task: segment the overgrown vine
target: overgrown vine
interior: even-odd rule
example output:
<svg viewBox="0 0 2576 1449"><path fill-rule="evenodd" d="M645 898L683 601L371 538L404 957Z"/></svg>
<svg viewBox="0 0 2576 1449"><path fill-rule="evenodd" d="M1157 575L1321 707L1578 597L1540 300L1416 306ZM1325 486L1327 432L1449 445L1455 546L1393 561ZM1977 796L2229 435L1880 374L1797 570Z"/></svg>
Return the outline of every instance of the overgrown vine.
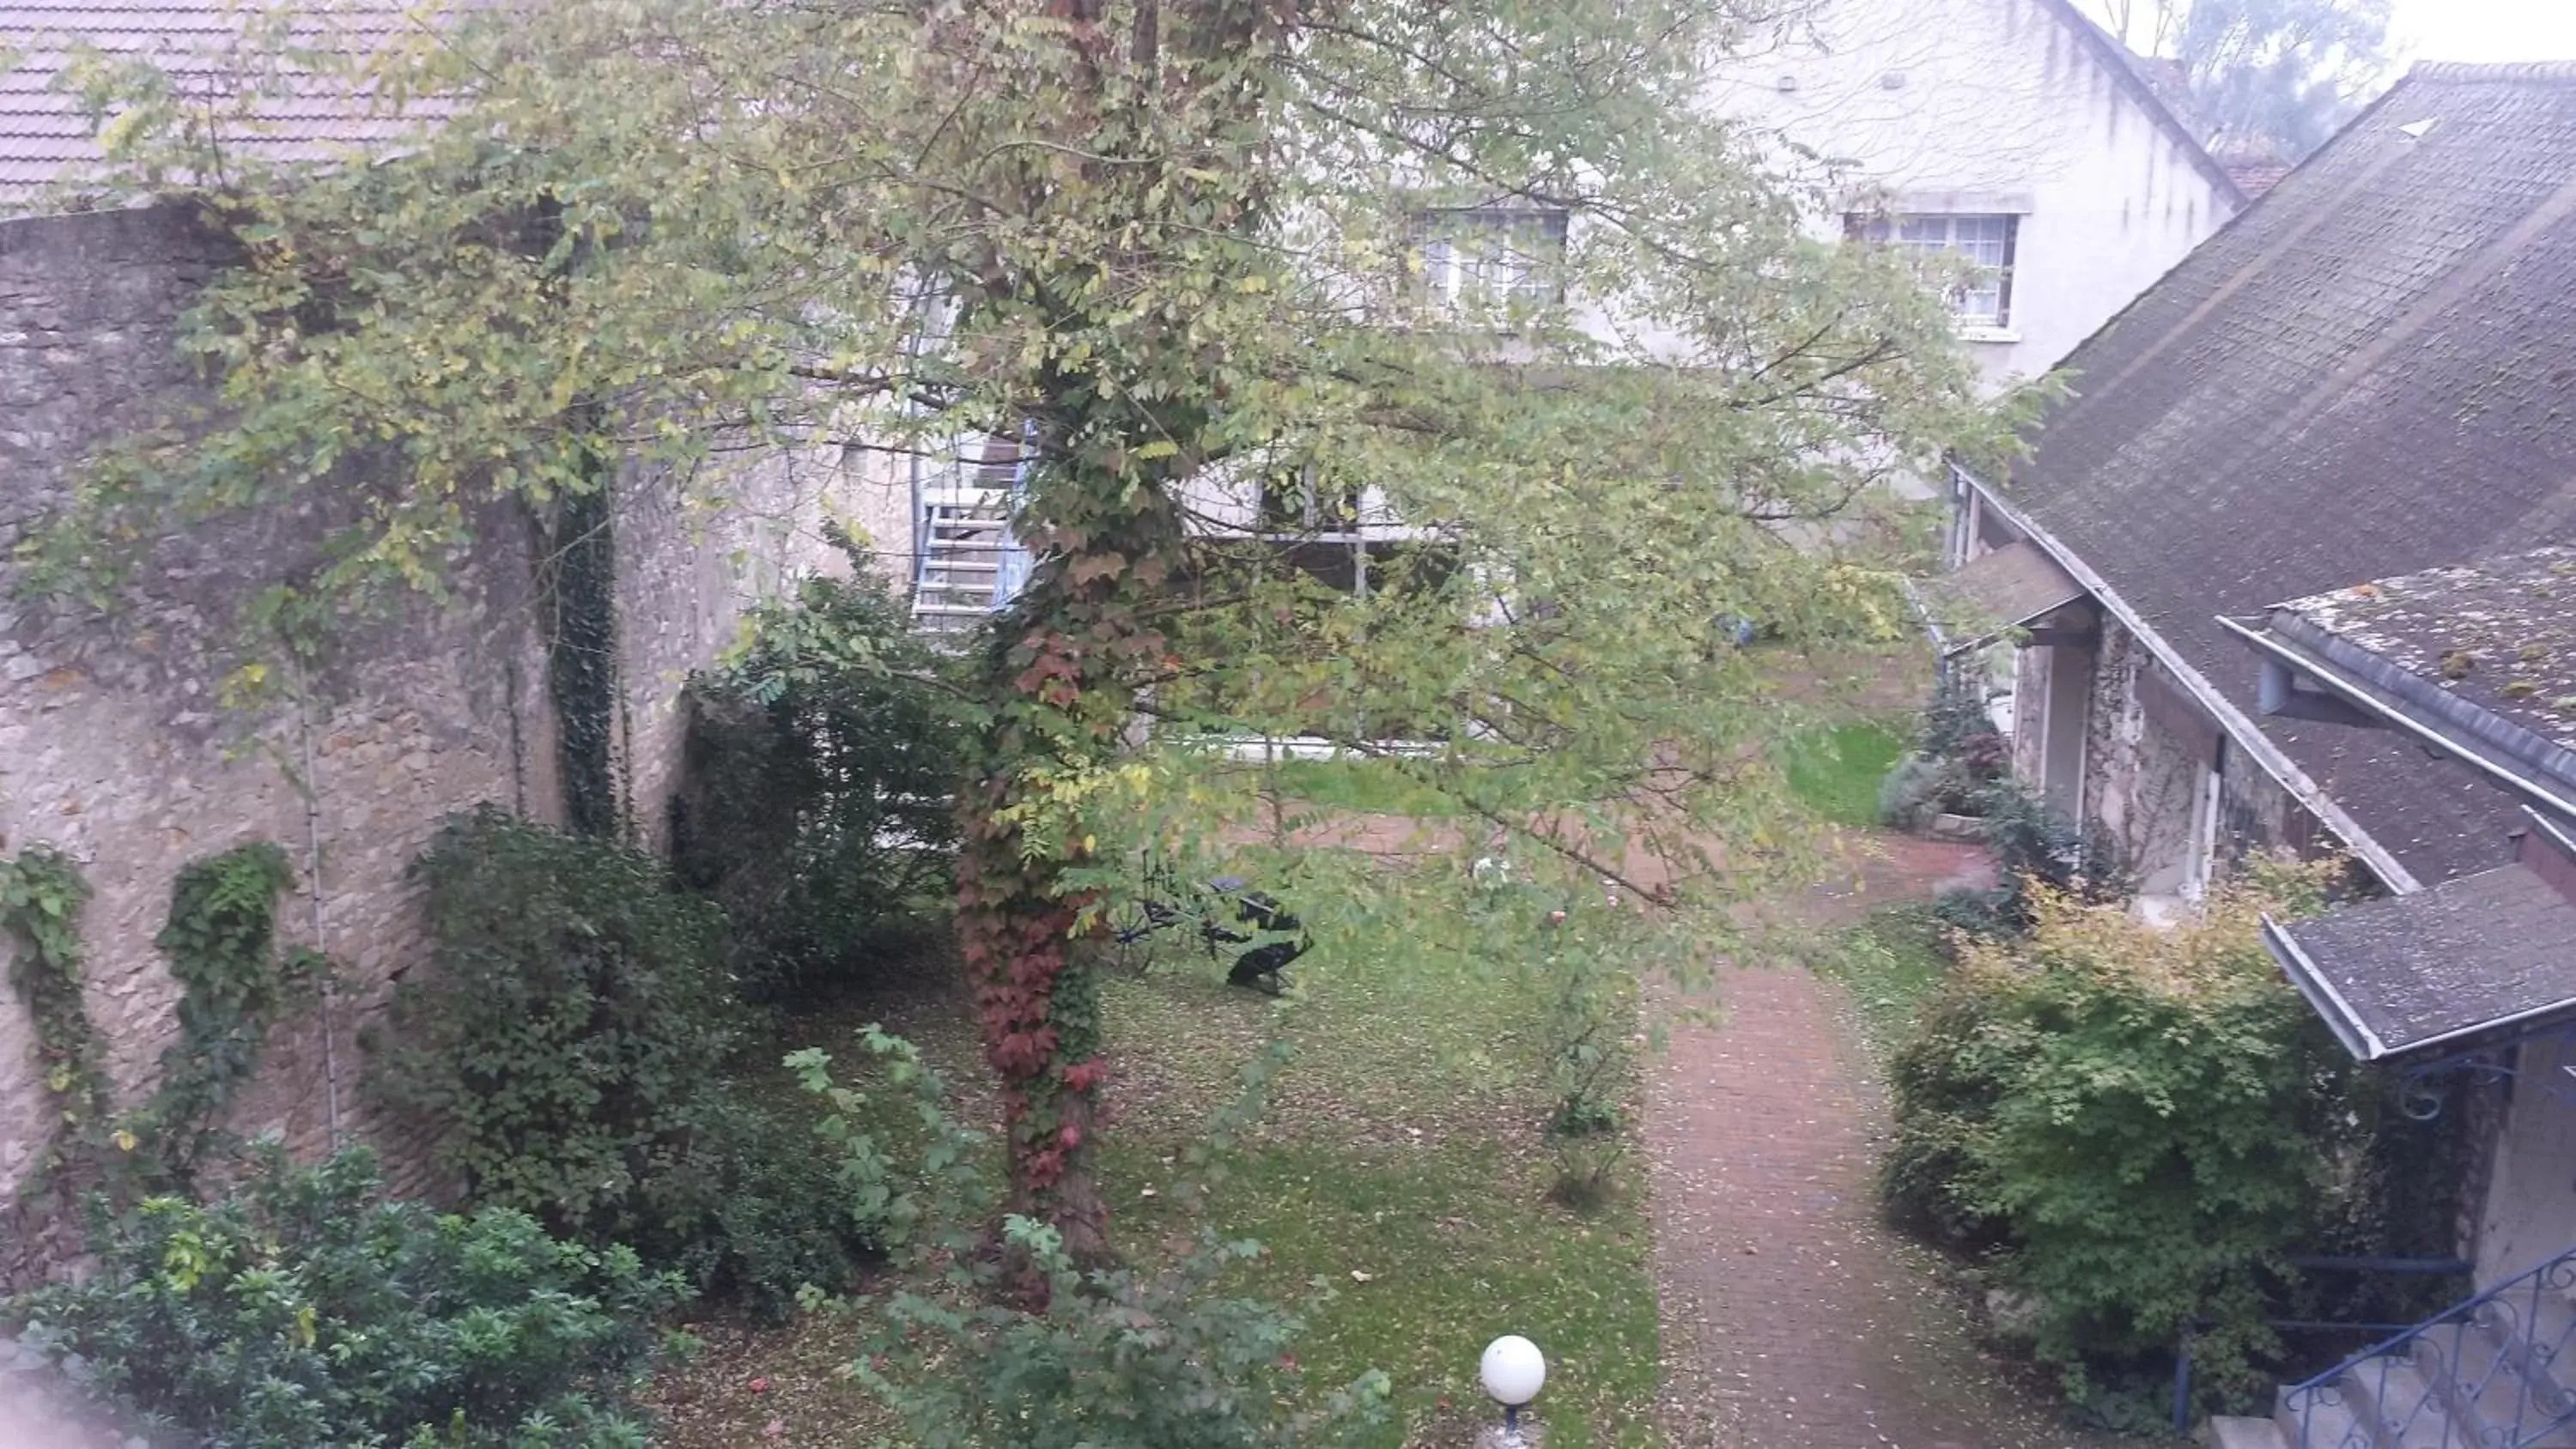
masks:
<svg viewBox="0 0 2576 1449"><path fill-rule="evenodd" d="M216 1125L224 1110L256 1073L268 1033L277 1019L327 968L322 956L307 948L276 949L276 900L293 883L293 871L281 846L259 840L188 864L175 878L169 915L156 940L183 991L177 1007L181 1035L161 1056L161 1079L136 1133L156 1174L185 1186L219 1136Z"/></svg>
<svg viewBox="0 0 2576 1449"><path fill-rule="evenodd" d="M542 532L546 554L542 580L545 616L549 625L549 687L556 714L566 824L577 834L620 839L626 817L613 744L618 723L614 541L609 495L604 485L559 496Z"/></svg>
<svg viewBox="0 0 2576 1449"><path fill-rule="evenodd" d="M32 1185L58 1172L81 1137L101 1124L108 1100L108 1081L101 1059L104 1040L87 1013L84 998L84 958L78 934L79 916L91 892L76 863L51 847L36 846L0 862L0 924L15 940L9 971L10 984L34 1020L38 1064L59 1112L52 1141Z"/></svg>

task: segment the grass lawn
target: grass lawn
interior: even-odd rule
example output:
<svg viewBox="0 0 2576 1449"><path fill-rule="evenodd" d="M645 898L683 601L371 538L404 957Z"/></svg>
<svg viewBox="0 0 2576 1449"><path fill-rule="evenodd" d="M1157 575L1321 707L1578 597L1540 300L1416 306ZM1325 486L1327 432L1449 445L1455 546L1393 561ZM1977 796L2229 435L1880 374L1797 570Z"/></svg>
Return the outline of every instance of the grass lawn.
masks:
<svg viewBox="0 0 2576 1449"><path fill-rule="evenodd" d="M1823 959L1824 972L1842 983L1852 997L1869 1051L1883 1062L1899 1044L1930 996L1940 988L1951 965L1941 946L1944 928L1924 904L1912 903L1884 908L1850 929Z"/></svg>
<svg viewBox="0 0 2576 1449"><path fill-rule="evenodd" d="M1312 804L1360 813L1417 816L1445 816L1460 813L1460 804L1442 792L1405 777L1400 766L1382 760L1288 760L1275 765L1280 790Z"/></svg>
<svg viewBox="0 0 2576 1449"><path fill-rule="evenodd" d="M1825 821L1860 829L1877 824L1879 784L1907 749L1902 731L1883 723L1854 722L1806 732L1786 745L1784 766L1790 791Z"/></svg>
<svg viewBox="0 0 2576 1449"><path fill-rule="evenodd" d="M1552 1362L1539 1410L1557 1449L1650 1444L1660 1356L1639 1158L1620 1163L1616 1201L1585 1216L1551 1204L1535 994L1431 979L1396 964L1308 958L1292 970L1299 987L1284 1003L1220 984L1203 954L1181 943L1148 975L1111 974L1102 982L1115 1072L1105 1103L1102 1168L1120 1248L1134 1261L1151 1261L1186 1224L1171 1192L1177 1161L1211 1114L1238 1094L1241 1069L1275 1033L1297 1052L1273 1086L1271 1105L1211 1193L1206 1223L1228 1237L1260 1240L1269 1256L1244 1268L1242 1288L1302 1311L1308 1325L1294 1352L1318 1392L1382 1368L1396 1384L1395 1419L1374 1441L1383 1447L1467 1445L1490 1413L1475 1382L1478 1354L1495 1335L1517 1331L1537 1341ZM810 1318L778 1329L718 1322L699 1326L709 1348L692 1364L665 1374L655 1396L667 1422L657 1442L685 1449L738 1445L860 1445L901 1440L881 1408L834 1374L859 1337L849 1324ZM918 991L900 1000L855 1004L804 1024L782 1050L813 1041L856 1061L846 1041L857 1024L880 1017L911 1038L963 1088L981 1088L971 1024L954 994ZM960 1110L974 1121L990 1114L970 1099Z"/></svg>
<svg viewBox="0 0 2576 1449"><path fill-rule="evenodd" d="M1271 1112L1213 1196L1209 1218L1222 1232L1261 1240L1272 1255L1253 1269L1250 1286L1276 1301L1307 1304L1308 1330L1297 1351L1312 1386L1343 1384L1373 1366L1393 1376L1399 1417L1380 1444L1465 1445L1488 1413L1474 1375L1483 1345L1506 1331L1529 1335L1552 1360L1541 1414L1562 1449L1649 1443L1660 1352L1639 1159L1622 1161L1616 1202L1581 1216L1546 1201L1553 1163L1537 1128L1545 1116L1526 994L1407 980L1393 969L1300 964L1301 995L1279 1019L1298 1055L1275 1088ZM1138 1055L1126 1128L1104 1165L1129 1235L1140 1243L1175 1226L1160 1205L1173 1156L1208 1112L1232 1096L1238 1066L1263 1037L1271 1007L1248 994L1194 981L1151 978L1114 982L1107 1002Z"/></svg>

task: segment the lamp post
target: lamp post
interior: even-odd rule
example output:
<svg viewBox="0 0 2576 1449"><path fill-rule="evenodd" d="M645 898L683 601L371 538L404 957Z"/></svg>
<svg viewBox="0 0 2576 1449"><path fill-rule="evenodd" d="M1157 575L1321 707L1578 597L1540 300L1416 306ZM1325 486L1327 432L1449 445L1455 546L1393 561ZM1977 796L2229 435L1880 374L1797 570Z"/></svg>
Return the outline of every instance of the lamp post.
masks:
<svg viewBox="0 0 2576 1449"><path fill-rule="evenodd" d="M1516 1448L1524 1444L1519 1415L1545 1384L1547 1364L1540 1350L1528 1339L1514 1334L1496 1338L1484 1351L1480 1361L1480 1380L1486 1392L1504 1408L1506 1418L1500 1443Z"/></svg>

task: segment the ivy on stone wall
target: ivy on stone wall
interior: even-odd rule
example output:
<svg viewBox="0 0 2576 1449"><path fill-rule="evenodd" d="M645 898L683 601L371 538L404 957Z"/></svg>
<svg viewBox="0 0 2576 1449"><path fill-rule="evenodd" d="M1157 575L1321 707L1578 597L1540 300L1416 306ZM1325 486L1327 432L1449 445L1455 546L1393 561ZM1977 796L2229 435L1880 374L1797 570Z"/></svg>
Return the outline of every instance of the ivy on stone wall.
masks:
<svg viewBox="0 0 2576 1449"><path fill-rule="evenodd" d="M255 1074L271 1025L321 977L328 963L306 947L279 952L276 945L276 899L294 880L285 852L273 842L257 841L188 864L174 880L169 917L156 940L183 992L177 1008L181 1037L161 1054L161 1079L137 1132L158 1175L184 1187L219 1135L215 1125L226 1107Z"/></svg>
<svg viewBox="0 0 2576 1449"><path fill-rule="evenodd" d="M9 975L11 987L25 1005L34 1023L38 1063L61 1114L39 1178L59 1167L73 1143L102 1120L109 1088L100 1059L104 1041L85 1011L83 955L78 935L78 919L91 891L76 864L58 851L38 845L0 863L0 924L14 939Z"/></svg>
<svg viewBox="0 0 2576 1449"><path fill-rule="evenodd" d="M556 497L544 530L541 582L549 634L549 685L558 725L558 750L567 826L576 834L622 839L630 812L625 806L614 746L618 717L615 596L615 552L610 500L603 478L596 487Z"/></svg>
<svg viewBox="0 0 2576 1449"><path fill-rule="evenodd" d="M109 1080L102 1063L104 1038L87 1014L78 919L91 891L71 859L44 846L0 862L0 924L14 939L8 978L35 1024L38 1061L60 1114L50 1147L28 1187L54 1186L75 1194L105 1185L114 1195L186 1186L218 1136L213 1123L256 1073L263 1044L274 1021L326 967L322 957L307 949L276 950L276 897L294 878L282 848L262 840L193 862L176 876L168 921L156 940L183 992L176 1008L181 1035L161 1056L161 1080L149 1102L137 1110L111 1115Z"/></svg>

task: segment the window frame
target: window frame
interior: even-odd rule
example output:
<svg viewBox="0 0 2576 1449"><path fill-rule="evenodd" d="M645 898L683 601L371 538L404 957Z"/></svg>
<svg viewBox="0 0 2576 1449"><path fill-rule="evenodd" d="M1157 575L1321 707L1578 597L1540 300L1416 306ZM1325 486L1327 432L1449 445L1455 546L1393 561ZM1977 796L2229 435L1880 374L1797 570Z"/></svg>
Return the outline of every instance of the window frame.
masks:
<svg viewBox="0 0 2576 1449"><path fill-rule="evenodd" d="M1540 308L1562 305L1566 297L1565 270L1571 213L1563 208L1513 205L1424 208L1415 217L1424 299L1452 310L1471 305L1506 311L1521 307ZM1462 244L1471 240L1481 243L1471 255ZM1508 269L1511 276L1497 285L1496 274Z"/></svg>
<svg viewBox="0 0 2576 1449"><path fill-rule="evenodd" d="M1979 333L2011 335L2016 328L2015 288L2021 215L2014 212L1886 212L1846 216L1846 237L1896 248L1923 259L1939 257L1963 261L1977 277L1992 274L1993 313L1970 310L1966 302L1990 289L1953 282L1943 289L1956 323L1974 341ZM1962 245L1962 224L1996 224L2001 235L1993 240L1999 260L1992 263L1980 261L1971 247L1986 244L1989 238L1975 237ZM1936 225L1942 230L1938 239L1905 236L1906 229Z"/></svg>

